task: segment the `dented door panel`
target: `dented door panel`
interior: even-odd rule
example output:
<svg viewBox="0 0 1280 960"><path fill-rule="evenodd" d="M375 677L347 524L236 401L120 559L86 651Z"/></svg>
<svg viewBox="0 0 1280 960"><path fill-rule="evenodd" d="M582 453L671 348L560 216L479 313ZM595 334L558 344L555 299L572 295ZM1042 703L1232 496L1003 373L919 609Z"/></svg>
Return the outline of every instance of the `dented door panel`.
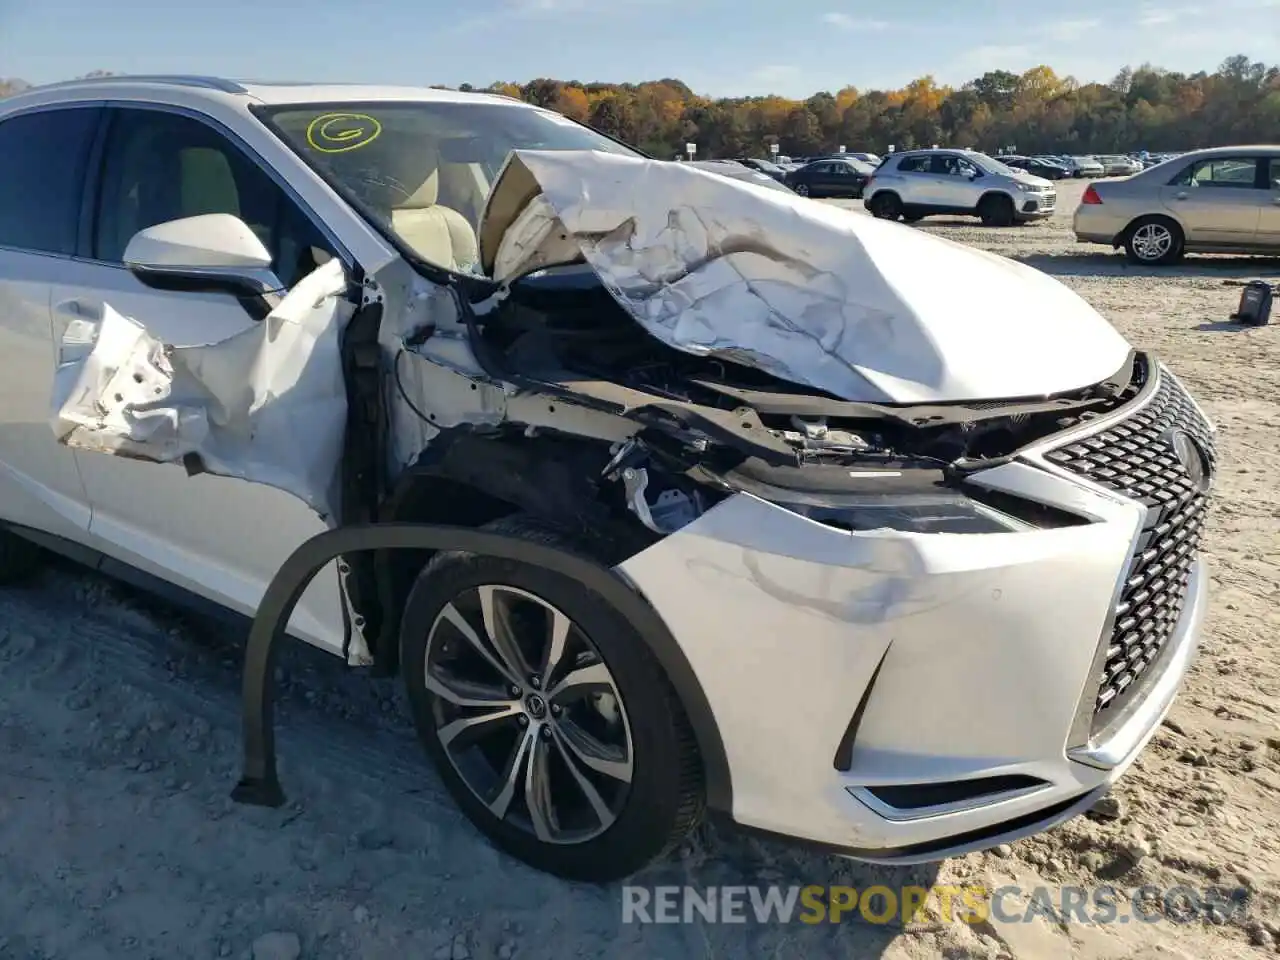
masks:
<svg viewBox="0 0 1280 960"><path fill-rule="evenodd" d="M84 285L55 288L54 303L77 303L80 313L60 325L61 358L53 402L54 430L74 450L94 512L89 531L97 549L238 611L252 615L276 569L299 544L328 528L331 492L314 479L316 462L331 475L338 462L345 405L337 348L338 301L329 291L345 287L341 263L333 261L299 284L266 321L257 321L231 296L153 290L143 286L126 270L102 265L88 267ZM290 622L291 633L333 652L343 651L344 625L336 566L329 566L310 587ZM200 455L206 471L191 476L181 461L190 452ZM125 375L113 379L110 372L125 363ZM178 375L166 382L165 366Z"/></svg>

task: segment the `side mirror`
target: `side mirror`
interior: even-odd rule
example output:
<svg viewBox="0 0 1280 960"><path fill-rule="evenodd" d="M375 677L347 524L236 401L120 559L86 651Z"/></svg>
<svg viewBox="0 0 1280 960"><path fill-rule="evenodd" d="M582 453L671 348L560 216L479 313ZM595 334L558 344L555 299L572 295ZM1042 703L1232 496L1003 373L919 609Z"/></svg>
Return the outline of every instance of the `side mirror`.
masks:
<svg viewBox="0 0 1280 960"><path fill-rule="evenodd" d="M974 168L969 168L964 171L964 175L967 179L972 180L981 176L981 172Z"/></svg>
<svg viewBox="0 0 1280 960"><path fill-rule="evenodd" d="M180 219L157 224L139 231L128 243L123 258L126 266L144 283L153 287L191 291L220 291L259 296L282 292L283 285L273 272L271 254L249 226L233 215L218 213Z"/></svg>

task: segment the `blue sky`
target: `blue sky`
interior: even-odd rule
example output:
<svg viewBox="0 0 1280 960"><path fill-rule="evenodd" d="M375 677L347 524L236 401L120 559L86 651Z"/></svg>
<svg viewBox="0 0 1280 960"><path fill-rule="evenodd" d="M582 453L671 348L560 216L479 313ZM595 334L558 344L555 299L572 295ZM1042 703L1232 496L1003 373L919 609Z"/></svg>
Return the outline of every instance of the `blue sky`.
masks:
<svg viewBox="0 0 1280 960"><path fill-rule="evenodd" d="M926 73L954 85L990 69L1022 70L1043 63L1083 80L1108 80L1121 66L1149 61L1179 70L1212 69L1234 52L1274 63L1280 56L1280 0L1220 0L1192 5L1185 0L1111 0L1054 4L1032 0L906 0L872 3L842 0L471 0L0 0L0 75L41 83L91 71L207 73L240 78L362 81L407 84L521 82L537 77L621 82L676 76L701 93L719 96L776 93L800 98L820 89L895 87Z"/></svg>

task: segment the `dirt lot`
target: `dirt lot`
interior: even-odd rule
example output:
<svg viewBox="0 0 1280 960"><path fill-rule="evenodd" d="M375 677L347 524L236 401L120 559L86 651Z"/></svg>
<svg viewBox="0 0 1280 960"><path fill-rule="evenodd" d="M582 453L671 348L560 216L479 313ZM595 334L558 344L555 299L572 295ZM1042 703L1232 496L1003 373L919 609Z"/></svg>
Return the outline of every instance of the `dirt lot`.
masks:
<svg viewBox="0 0 1280 960"><path fill-rule="evenodd" d="M879 869L762 844L709 830L642 882L705 885L926 883L1139 886L1242 887L1250 909L1193 922L1095 926L1038 918L1030 923L874 925L623 925L620 890L574 887L535 873L495 853L458 814L414 742L396 682L353 675L320 654L293 648L283 660L280 729L283 775L293 803L278 812L237 807L227 797L238 771L238 668L241 631L182 615L71 567L51 566L26 587L0 592L0 957L263 957L352 958L777 957L995 958L1068 957L1190 960L1271 955L1280 939L1280 486L1280 328L1241 330L1226 323L1240 292L1226 280L1280 276L1279 261L1198 257L1173 270L1130 269L1117 254L1074 245L1068 224L1082 185L1066 183L1057 219L1008 231L937 220L923 228L1031 263L1073 286L1137 342L1163 354L1220 423L1223 466L1209 540L1214 576L1213 610L1203 652L1169 722L1120 787L1110 817L1084 818L1010 848L913 871Z"/></svg>

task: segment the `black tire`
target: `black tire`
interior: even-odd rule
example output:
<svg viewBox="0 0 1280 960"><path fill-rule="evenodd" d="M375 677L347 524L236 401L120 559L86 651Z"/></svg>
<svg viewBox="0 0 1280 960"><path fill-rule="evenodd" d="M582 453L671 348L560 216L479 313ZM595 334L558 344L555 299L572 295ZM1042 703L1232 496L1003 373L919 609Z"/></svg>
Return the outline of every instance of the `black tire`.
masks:
<svg viewBox="0 0 1280 960"><path fill-rule="evenodd" d="M797 183L792 188L795 193L800 196L806 197L810 196L810 188L805 183Z"/></svg>
<svg viewBox="0 0 1280 960"><path fill-rule="evenodd" d="M402 671L418 735L456 801L472 822L500 849L536 868L567 879L603 884L627 877L676 847L701 819L705 804L703 769L691 728L673 687L633 626L603 599L574 580L536 566L459 552L442 552L431 559L418 576L407 600L400 640ZM589 642L615 682L619 703L614 705L629 731L631 778L614 819L603 831L580 841L543 841L529 827L506 816L500 819L462 777L441 738L437 707L452 708L450 702L427 688L428 646L432 628L448 604L460 603L468 591L487 585L501 585L531 594L563 613ZM483 529L568 550L594 560L581 540L550 524L519 514L487 524ZM547 689L546 700L553 704L552 677L542 685L532 679L533 691ZM510 807L523 805L525 767L517 797ZM530 729L532 712L523 721L522 729ZM561 763L570 755L560 747Z"/></svg>
<svg viewBox="0 0 1280 960"><path fill-rule="evenodd" d="M881 192L874 195L868 204L868 209L874 217L885 220L896 221L903 215L903 205L898 195L890 192Z"/></svg>
<svg viewBox="0 0 1280 960"><path fill-rule="evenodd" d="M28 541L4 529L0 529L0 585L19 581L30 575L37 566L39 558L39 548Z"/></svg>
<svg viewBox="0 0 1280 960"><path fill-rule="evenodd" d="M976 211L984 226L999 227L1011 226L1015 221L1015 209L1012 199L1002 194L989 194L980 200Z"/></svg>
<svg viewBox="0 0 1280 960"><path fill-rule="evenodd" d="M1162 266L1174 264L1183 257L1185 250L1185 237L1182 230L1176 222L1166 217L1152 215L1139 218L1133 222L1125 232L1123 242L1124 249L1130 262L1150 266Z"/></svg>

